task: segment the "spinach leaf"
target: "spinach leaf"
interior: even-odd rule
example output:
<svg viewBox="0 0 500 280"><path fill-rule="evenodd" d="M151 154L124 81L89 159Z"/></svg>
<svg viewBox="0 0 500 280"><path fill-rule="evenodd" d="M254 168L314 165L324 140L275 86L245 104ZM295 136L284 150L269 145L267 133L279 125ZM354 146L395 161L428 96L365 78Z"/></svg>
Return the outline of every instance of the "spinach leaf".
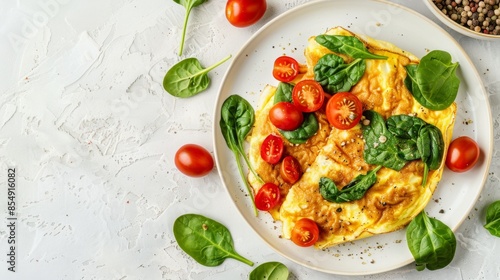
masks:
<svg viewBox="0 0 500 280"><path fill-rule="evenodd" d="M393 115L387 119L387 129L394 135L399 138L404 139L417 139L420 129L427 123L420 118L407 115Z"/></svg>
<svg viewBox="0 0 500 280"><path fill-rule="evenodd" d="M296 129L291 131L279 130L280 134L292 144L303 144L318 131L319 127L318 122L314 113L304 113L304 120L300 126Z"/></svg>
<svg viewBox="0 0 500 280"><path fill-rule="evenodd" d="M420 271L425 269L434 270L440 269L446 267L454 258L456 247L456 239L451 229L446 225L437 219L428 217L424 210L409 223L406 232L407 244L416 262L416 269Z"/></svg>
<svg viewBox="0 0 500 280"><path fill-rule="evenodd" d="M486 214L486 223L484 226L491 234L497 237L500 237L500 201L497 201L492 203L487 207Z"/></svg>
<svg viewBox="0 0 500 280"><path fill-rule="evenodd" d="M432 110L443 110L450 106L454 101L457 95L460 81L456 74L456 71L459 65L458 62L452 64L452 59L450 54L444 51L438 50L433 50L423 57L418 65L412 64L406 66L407 74L405 81L405 85L419 103L425 107Z"/></svg>
<svg viewBox="0 0 500 280"><path fill-rule="evenodd" d="M365 139L364 160L369 164L381 165L396 170L401 170L407 162L404 158L400 156L400 152L397 145L398 141L387 128L383 117L378 113L372 110L368 110L363 112L364 117L369 121L369 125L362 126L363 138Z"/></svg>
<svg viewBox="0 0 500 280"><path fill-rule="evenodd" d="M207 89L209 85L210 80L207 74L209 72L229 59L232 56L230 55L208 68L204 69L196 58L188 58L179 62L169 69L163 79L163 86L166 91L173 96L185 98L193 96Z"/></svg>
<svg viewBox="0 0 500 280"><path fill-rule="evenodd" d="M262 264L257 267L251 272L249 276L249 280L287 280L289 275L289 271L287 267L283 264L279 262L268 262Z"/></svg>
<svg viewBox="0 0 500 280"><path fill-rule="evenodd" d="M395 115L388 118L386 122L387 128L390 133L397 139L396 143L399 157L407 161L415 160L422 158L418 150L417 141L419 134L420 129L427 123L419 118L406 115Z"/></svg>
<svg viewBox="0 0 500 280"><path fill-rule="evenodd" d="M370 124L362 127L363 135L366 143L364 151L364 158L367 163L372 164L378 164L395 170L399 170L410 160L422 159L425 164L422 185L426 185L429 170L434 170L439 168L444 154L444 143L441 131L435 126L427 123L420 118L406 115L401 115L391 116L385 124L381 115L374 111L366 111L363 113Z"/></svg>
<svg viewBox="0 0 500 280"><path fill-rule="evenodd" d="M338 203L347 202L355 200L361 199L369 188L374 185L377 179L376 174L382 166L379 166L364 175L361 174L357 176L348 184L341 189L343 190L339 190L331 178L323 177L320 179L319 186L320 193L325 200Z"/></svg>
<svg viewBox="0 0 500 280"><path fill-rule="evenodd" d="M184 44L188 21L190 13L192 9L193 8L202 4L208 0L174 0L174 2L183 6L186 10L183 27L181 42L179 53L179 56L181 56L183 51Z"/></svg>
<svg viewBox="0 0 500 280"><path fill-rule="evenodd" d="M316 42L334 52L345 54L351 56L352 58L371 59L387 59L387 57L374 54L369 52L366 48L364 44L357 38L353 36L335 35L319 35L315 37Z"/></svg>
<svg viewBox="0 0 500 280"><path fill-rule="evenodd" d="M444 152L444 143L441 132L436 126L429 124L425 124L419 132L419 136L417 139L417 144L418 150L425 165L422 185L425 185L427 180L428 171L437 169L440 166Z"/></svg>
<svg viewBox="0 0 500 280"><path fill-rule="evenodd" d="M263 181L252 166L244 150L244 143L245 139L251 130L255 121L255 115L254 110L248 101L238 95L230 95L224 102L221 108L221 118L219 123L222 133L227 145L234 154L240 175L244 182L252 201L255 215L257 215L257 211L254 200L253 193L249 185L243 170L240 160L240 155L244 159L248 167L255 177L260 181Z"/></svg>
<svg viewBox="0 0 500 280"><path fill-rule="evenodd" d="M274 104L278 103L279 102L292 102L292 94L294 85L290 84L291 83L280 82L277 87L274 97Z"/></svg>
<svg viewBox="0 0 500 280"><path fill-rule="evenodd" d="M334 54L326 54L318 60L317 64L314 67L314 79L320 84L321 84L324 90L330 93L349 91L363 76L367 65L363 59L356 59L347 65L342 58Z"/></svg>
<svg viewBox="0 0 500 280"><path fill-rule="evenodd" d="M176 219L173 226L173 232L179 247L199 263L206 266L217 266L223 263L226 258L232 258L242 262L253 267L253 262L240 255L234 250L232 237L228 229L223 225L218 222L204 216L195 214L185 214Z"/></svg>

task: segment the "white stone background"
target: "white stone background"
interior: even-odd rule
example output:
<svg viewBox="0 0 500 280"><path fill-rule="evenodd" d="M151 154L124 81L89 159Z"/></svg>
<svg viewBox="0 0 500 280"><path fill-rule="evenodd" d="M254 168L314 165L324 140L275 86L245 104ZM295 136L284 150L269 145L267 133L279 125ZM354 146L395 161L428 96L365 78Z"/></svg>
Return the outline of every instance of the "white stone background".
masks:
<svg viewBox="0 0 500 280"><path fill-rule="evenodd" d="M171 226L176 217L185 212L203 213L225 224L231 231L237 251L259 264L270 260L281 261L291 269L290 279L500 279L500 239L492 237L482 228L485 205L500 198L499 182L500 96L500 42L482 41L466 37L446 28L468 53L476 67L489 93L493 113L495 146L492 164L486 185L474 209L456 232L458 244L456 257L447 268L433 272L416 272L413 264L383 274L353 277L324 274L295 264L272 250L245 223L227 195L215 168L207 177L195 179L184 176L176 170L173 160L176 149L186 143L198 143L212 152L212 113L218 87L228 65L224 64L209 74L213 84L206 92L188 99L176 99L164 92L161 81L167 69L182 58L196 57L207 66L230 53L235 54L247 39L267 22L285 11L309 1L303 0L268 0L268 10L261 21L249 28L237 29L229 25L224 16L225 1L212 0L192 11L184 57L177 56L178 45L185 8L169 0L85 0L2 0L0 7L0 169L1 176L0 223L6 220L6 169L15 166L17 173L17 273L7 271L7 228L0 225L0 279L245 279L253 268L230 259L218 267L210 268L199 265L179 249L173 237ZM394 1L418 11L441 25L421 1Z"/></svg>

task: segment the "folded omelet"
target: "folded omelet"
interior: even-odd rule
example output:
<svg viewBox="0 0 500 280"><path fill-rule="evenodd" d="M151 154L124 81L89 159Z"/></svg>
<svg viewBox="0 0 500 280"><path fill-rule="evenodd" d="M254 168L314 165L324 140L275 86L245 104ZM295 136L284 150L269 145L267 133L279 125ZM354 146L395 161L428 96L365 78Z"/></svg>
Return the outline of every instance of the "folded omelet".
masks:
<svg viewBox="0 0 500 280"><path fill-rule="evenodd" d="M319 182L322 177L327 177L334 181L337 186L345 186L357 176L371 170L376 167L366 163L363 157L365 143L363 139L361 123L348 130L339 130L329 125L323 108L315 113L320 129L304 144L292 144L283 139L285 143L284 155L292 155L299 161L304 172L299 181L290 186L280 178L279 164L273 165L266 163L260 156L260 146L267 135L280 132L268 121L268 113L274 102L275 87L269 85L263 90L256 113L256 121L249 139L249 158L251 163L265 182L273 182L281 187L282 203L270 211L274 219L282 221L282 237L289 239L296 221L305 217L315 220L320 229L320 237L315 247L324 248L370 236L394 231L403 228L427 205L442 176L445 154L438 169L429 171L426 183L423 186L424 163L420 160L411 161L398 171L383 167L377 173L377 181L365 194L361 199L348 202L336 203L325 200L319 192ZM360 99L364 110L374 110L386 119L390 116L404 114L418 117L426 122L435 126L441 131L446 151L451 140L456 113L455 103L443 111L434 111L427 109L419 104L405 86L406 65L419 62L418 58L390 43L355 34L341 27L327 30L325 34L355 36L362 41L371 53L389 57L385 60L366 59L366 71L361 79L350 91ZM307 72L296 79L314 79L313 69L320 57L333 52L319 44L311 37L305 50ZM263 184L249 173L248 180L256 193Z"/></svg>

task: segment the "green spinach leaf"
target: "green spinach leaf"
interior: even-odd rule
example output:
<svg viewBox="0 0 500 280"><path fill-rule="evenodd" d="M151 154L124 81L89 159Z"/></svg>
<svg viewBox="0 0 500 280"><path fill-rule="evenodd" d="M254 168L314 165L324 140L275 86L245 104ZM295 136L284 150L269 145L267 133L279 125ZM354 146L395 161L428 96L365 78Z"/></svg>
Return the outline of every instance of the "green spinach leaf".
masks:
<svg viewBox="0 0 500 280"><path fill-rule="evenodd" d="M279 102L292 102L292 94L294 85L289 83L281 82L278 85L275 93L273 102L275 104Z"/></svg>
<svg viewBox="0 0 500 280"><path fill-rule="evenodd" d="M244 150L244 143L245 139L251 130L255 121L255 113L253 108L250 103L239 95L230 95L224 102L221 108L221 118L219 123L222 133L227 145L234 154L240 175L244 182L252 201L255 215L257 215L257 210L255 204L252 190L248 183L239 157L243 157L249 169L258 180L263 181L252 166Z"/></svg>
<svg viewBox="0 0 500 280"><path fill-rule="evenodd" d="M440 269L445 267L453 260L456 249L456 239L452 230L447 225L436 219L428 217L424 210L411 221L406 230L407 244L416 262L416 269L420 271L425 269L434 270Z"/></svg>
<svg viewBox="0 0 500 280"><path fill-rule="evenodd" d="M296 129L291 131L279 130L280 134L292 144L303 144L318 131L319 127L318 122L314 113L305 113L304 116L304 120L302 124Z"/></svg>
<svg viewBox="0 0 500 280"><path fill-rule="evenodd" d="M457 95L460 83L456 71L459 65L458 62L452 63L451 55L447 52L439 50L433 50L423 57L418 65L412 64L406 66L407 74L405 81L405 85L419 103L425 107L432 110L443 110L450 106L454 101Z"/></svg>
<svg viewBox="0 0 500 280"><path fill-rule="evenodd" d="M492 203L487 207L486 214L486 223L484 226L493 236L500 237L500 201L497 201Z"/></svg>
<svg viewBox="0 0 500 280"><path fill-rule="evenodd" d="M436 126L429 124L424 125L419 132L419 136L417 139L417 144L418 150L425 165L424 168L423 183L421 184L425 185L427 180L428 172L430 170L435 170L440 166L444 152L444 143L441 132Z"/></svg>
<svg viewBox="0 0 500 280"><path fill-rule="evenodd" d="M382 166L379 166L364 175L361 174L357 176L348 184L341 189L343 190L339 190L331 178L323 177L320 179L319 186L320 193L325 200L332 202L340 203L352 201L361 199L369 188L375 184L377 179L376 173L379 171Z"/></svg>
<svg viewBox="0 0 500 280"><path fill-rule="evenodd" d="M192 9L193 8L202 4L208 0L174 0L174 2L183 6L186 10L183 27L182 34L181 43L179 52L179 56L181 56L183 51L185 38L189 16Z"/></svg>
<svg viewBox="0 0 500 280"><path fill-rule="evenodd" d="M166 91L173 96L185 98L193 96L207 89L209 85L210 80L207 74L212 70L226 61L232 56L230 55L208 68L204 69L196 58L188 58L179 62L169 69L163 79L163 86Z"/></svg>
<svg viewBox="0 0 500 280"><path fill-rule="evenodd" d="M283 264L279 262L268 262L260 265L253 270L249 275L249 280L287 280L289 275L289 271L287 267Z"/></svg>
<svg viewBox="0 0 500 280"><path fill-rule="evenodd" d="M427 123L419 118L407 115L395 115L388 118L386 122L387 128L390 133L397 139L396 143L399 157L407 161L415 160L422 158L418 150L417 141L419 134L420 129Z"/></svg>
<svg viewBox="0 0 500 280"><path fill-rule="evenodd" d="M314 79L320 84L321 84L324 90L330 93L349 91L363 76L366 68L366 62L362 59L356 59L347 65L342 58L334 54L326 54L318 60L317 64L314 67Z"/></svg>
<svg viewBox="0 0 500 280"><path fill-rule="evenodd" d="M387 57L374 54L369 52L366 48L364 44L357 38L353 36L335 35L319 35L315 37L316 42L334 52L345 54L351 56L352 58L369 59L387 59Z"/></svg>
<svg viewBox="0 0 500 280"><path fill-rule="evenodd" d="M368 110L363 112L364 117L369 121L369 125L362 126L363 137L365 140L364 159L369 164L381 165L396 170L401 170L407 162L404 158L400 156L400 149L399 151L397 140L387 128L383 117L378 113L372 110Z"/></svg>
<svg viewBox="0 0 500 280"><path fill-rule="evenodd" d="M173 226L173 232L179 247L199 263L206 266L217 266L223 263L226 258L232 258L242 262L253 267L253 262L238 254L233 247L233 239L228 229L223 225L218 222L204 216L195 214L185 214L176 219Z"/></svg>
<svg viewBox="0 0 500 280"><path fill-rule="evenodd" d="M444 150L444 143L441 131L435 126L427 123L420 118L407 115L398 115L392 116L385 122L380 114L374 111L366 111L363 113L370 124L362 127L363 135L366 143L364 151L364 158L367 163L372 164L378 164L395 170L399 170L410 160L422 159L425 165L424 170L422 185L426 185L429 170L433 170L438 169L442 161Z"/></svg>

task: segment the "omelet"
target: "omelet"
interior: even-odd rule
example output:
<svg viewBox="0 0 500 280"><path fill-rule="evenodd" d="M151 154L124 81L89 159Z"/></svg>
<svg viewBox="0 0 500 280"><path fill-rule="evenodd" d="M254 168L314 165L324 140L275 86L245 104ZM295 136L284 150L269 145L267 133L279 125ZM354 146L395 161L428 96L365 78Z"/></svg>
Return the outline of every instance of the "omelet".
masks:
<svg viewBox="0 0 500 280"><path fill-rule="evenodd" d="M363 155L366 143L362 131L363 121L349 130L339 130L329 124L323 108L314 113L318 121L319 130L303 144L292 144L285 140L284 154L294 156L300 163L303 173L299 181L291 185L283 181L279 174L279 164L268 164L260 157L260 147L266 136L272 133L281 133L268 121L268 113L273 104L276 87L268 85L262 91L256 114L256 119L253 130L248 139L249 143L248 153L250 162L264 182L272 182L280 186L282 200L279 205L269 211L273 218L282 222L282 237L290 239L295 222L302 218L308 218L316 222L320 230L320 237L314 246L324 248L378 234L388 233L405 227L428 203L441 178L444 166L445 154L438 168L429 172L424 183L424 163L420 160L410 161L399 171L383 167L376 173L376 182L369 188L361 199L339 203L327 201L321 194L318 186L321 178L326 177L330 179L341 189L359 175L364 175L376 167L365 162ZM388 42L376 40L367 36L355 34L341 27L329 29L325 34L354 36L361 40L371 53L388 57L385 59L366 59L366 68L362 78L349 90L363 103L363 110L373 110L386 119L395 115L404 115L415 116L436 127L441 131L445 152L451 140L456 113L456 103L441 111L430 110L419 104L405 86L406 65L419 63L419 58ZM314 79L314 67L320 58L332 51L317 43L313 35L309 40L305 50L306 71L296 79ZM249 173L248 180L256 193L262 185L262 182ZM349 57L337 54L348 61Z"/></svg>

